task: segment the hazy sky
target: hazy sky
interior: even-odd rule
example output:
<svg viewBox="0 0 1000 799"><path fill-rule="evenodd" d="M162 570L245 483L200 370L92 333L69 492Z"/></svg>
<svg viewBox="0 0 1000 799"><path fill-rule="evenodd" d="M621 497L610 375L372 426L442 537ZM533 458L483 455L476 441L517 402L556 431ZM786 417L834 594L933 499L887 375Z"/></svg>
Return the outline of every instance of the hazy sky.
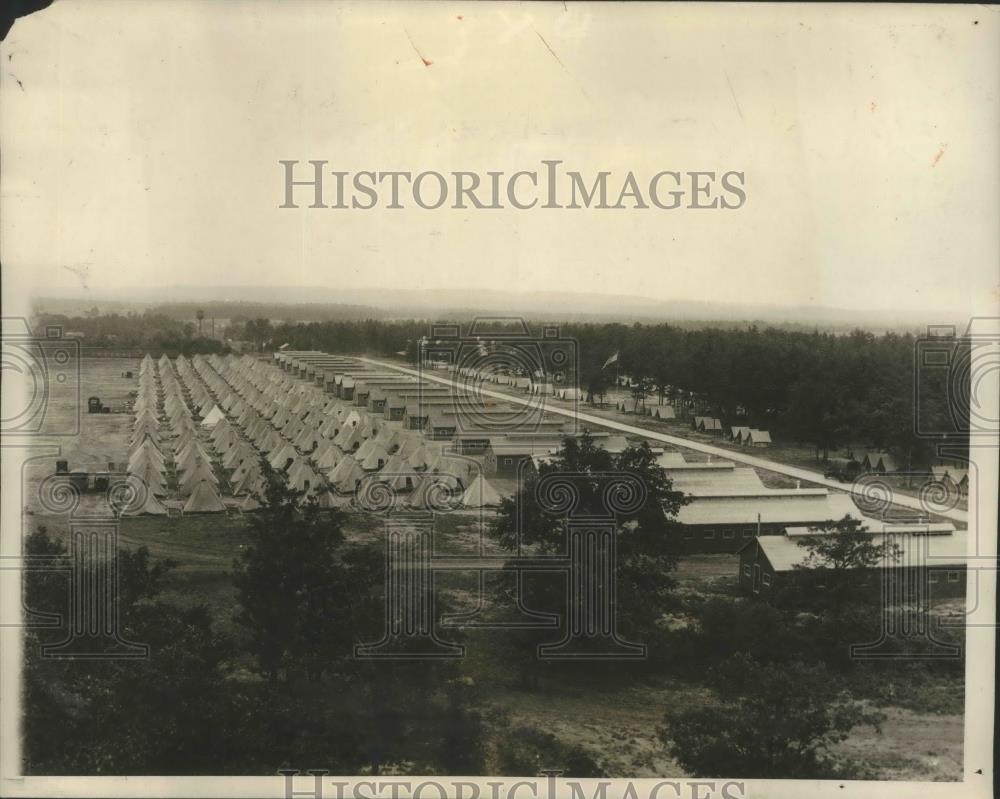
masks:
<svg viewBox="0 0 1000 799"><path fill-rule="evenodd" d="M1000 193L1000 26L996 7L712 7L593 4L154 2L61 1L17 23L2 46L2 251L6 303L28 283L39 293L109 297L121 286L192 284L308 285L605 292L666 299L922 310L995 307L998 300ZM533 170L547 157L584 172L744 171L748 202L738 210L360 210L278 209L283 197L281 159L323 159L339 170Z"/></svg>

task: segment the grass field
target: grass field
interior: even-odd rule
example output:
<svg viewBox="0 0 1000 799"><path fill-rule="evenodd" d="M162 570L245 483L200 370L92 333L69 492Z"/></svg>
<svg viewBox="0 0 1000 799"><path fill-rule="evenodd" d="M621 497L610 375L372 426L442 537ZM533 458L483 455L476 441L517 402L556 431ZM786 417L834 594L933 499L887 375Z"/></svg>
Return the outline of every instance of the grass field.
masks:
<svg viewBox="0 0 1000 799"><path fill-rule="evenodd" d="M138 360L115 358L84 358L80 363L78 395L76 390L50 392L46 411L45 428L60 433L80 429L77 435L39 435L34 440L33 459L25 464L22 477L22 494L27 514L24 525L30 529L43 523L51 532L58 533L66 530L66 517L61 514L46 514L39 501L39 488L43 480L54 472L57 459L68 459L70 469L83 462L118 463L126 463L133 417L127 413L91 414L87 412L87 399L92 396L98 396L104 405L115 408L123 405L137 388ZM103 515L109 512L102 492L81 495L78 513L90 515ZM126 371L133 371L133 378L122 376Z"/></svg>

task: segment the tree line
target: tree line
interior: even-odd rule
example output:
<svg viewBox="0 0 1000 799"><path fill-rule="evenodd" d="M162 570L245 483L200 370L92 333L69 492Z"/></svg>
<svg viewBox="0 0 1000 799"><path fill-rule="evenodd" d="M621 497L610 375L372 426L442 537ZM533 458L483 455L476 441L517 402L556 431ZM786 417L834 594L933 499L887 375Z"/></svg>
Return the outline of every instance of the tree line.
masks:
<svg viewBox="0 0 1000 799"><path fill-rule="evenodd" d="M91 348L148 352L155 357L165 353L169 356L221 353L230 351L223 340L200 334L196 322L181 319L156 311L147 311L142 313L106 314L95 313L82 316L42 313L33 318L32 329L41 331L50 326L61 327L64 335L71 334L79 336L83 347Z"/></svg>
<svg viewBox="0 0 1000 799"><path fill-rule="evenodd" d="M718 416L725 426L744 425L769 430L774 438L814 446L817 458L825 460L833 454L858 455L869 448L891 452L900 468L922 469L934 462L937 444L967 445L967 410L961 407L961 397L968 397L967 375L918 365L918 336L890 332L879 336L859 329L845 335L759 327L690 329L675 325L573 323L561 326L560 337L573 343L576 353L575 379L590 403L603 403L610 389L620 378L635 402L673 403L681 418L694 414ZM412 363L418 359L422 342L433 342L428 321L363 321L281 323L270 330L273 345L350 354L403 355ZM953 341L956 363L968 358L967 344ZM505 340L479 335L485 354ZM916 433L918 426L925 432L951 434L937 439ZM512 323L505 332L517 332L521 325Z"/></svg>

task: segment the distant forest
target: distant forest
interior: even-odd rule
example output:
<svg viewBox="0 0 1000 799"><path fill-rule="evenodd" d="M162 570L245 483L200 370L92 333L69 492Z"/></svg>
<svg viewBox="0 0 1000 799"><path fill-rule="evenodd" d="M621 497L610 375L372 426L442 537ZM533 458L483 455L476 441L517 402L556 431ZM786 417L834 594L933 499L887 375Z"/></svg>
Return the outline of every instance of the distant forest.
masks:
<svg viewBox="0 0 1000 799"><path fill-rule="evenodd" d="M667 402L692 412L719 417L725 426L746 425L770 430L775 437L811 444L823 458L848 446L887 450L896 457L899 468L923 468L934 461L936 440L914 434L919 416L921 431L949 433L948 444L961 445L968 418L954 399L968 396L968 388L949 383L961 377L961 369L914 369L919 339L911 334L873 334L859 329L845 335L751 327L743 329L687 329L671 325L562 324L559 337L576 343L579 385L591 403L601 402L617 376L628 376L631 404ZM403 353L410 362L416 363L418 344L429 332L428 323L367 321L361 323L285 324L272 329L272 341L297 349L312 349L349 354L366 353L384 355ZM968 360L968 347L958 340L944 343L958 364ZM481 335L485 355L503 339L490 339L488 333ZM617 353L617 362L604 366Z"/></svg>
<svg viewBox="0 0 1000 799"><path fill-rule="evenodd" d="M923 468L934 461L936 443L963 446L967 427L968 373L954 367L916 368L918 348L927 344L912 334L887 333L879 336L859 329L844 335L754 326L694 329L675 325L569 323L559 326L559 338L574 343L578 361L577 383L590 403L602 403L617 377L628 377L631 404L672 403L682 412L718 416L725 426L746 425L769 430L776 441L794 441L814 446L818 457L845 453L847 447L884 449L895 455L899 468ZM86 346L137 349L172 355L230 351L230 347L261 352L286 344L292 349L312 349L340 353L403 357L415 364L420 341L429 339L431 322L418 320L340 320L276 323L266 318L230 317L216 328L217 339L199 335L192 306L182 306L189 315L187 322L160 310L138 314L73 317L43 314L35 324L61 324L65 330L81 333ZM960 339L936 344L952 351L952 364L968 363L968 348ZM478 331L484 354L496 348L497 327ZM922 431L942 433L940 440L916 435L917 421ZM533 325L528 339L540 336L540 326ZM471 318L460 328L467 334ZM604 366L617 353L617 361Z"/></svg>

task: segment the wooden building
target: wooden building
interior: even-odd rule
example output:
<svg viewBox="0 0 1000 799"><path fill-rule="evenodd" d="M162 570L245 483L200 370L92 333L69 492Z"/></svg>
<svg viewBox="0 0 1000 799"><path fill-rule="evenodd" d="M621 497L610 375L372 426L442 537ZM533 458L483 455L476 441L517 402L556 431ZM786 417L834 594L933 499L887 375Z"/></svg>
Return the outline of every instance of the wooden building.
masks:
<svg viewBox="0 0 1000 799"><path fill-rule="evenodd" d="M901 585L911 588L923 583L931 597L962 596L966 591L967 531L941 533L923 532L921 525L897 526L887 532L872 532L873 537L881 541L887 538L900 550L890 560L874 569L887 569L889 574L902 580ZM751 595L766 595L776 587L793 580L805 581L816 590L824 589L827 569L805 567L809 552L801 543L805 535L787 535L760 536L744 544L739 551L739 584L742 590Z"/></svg>

